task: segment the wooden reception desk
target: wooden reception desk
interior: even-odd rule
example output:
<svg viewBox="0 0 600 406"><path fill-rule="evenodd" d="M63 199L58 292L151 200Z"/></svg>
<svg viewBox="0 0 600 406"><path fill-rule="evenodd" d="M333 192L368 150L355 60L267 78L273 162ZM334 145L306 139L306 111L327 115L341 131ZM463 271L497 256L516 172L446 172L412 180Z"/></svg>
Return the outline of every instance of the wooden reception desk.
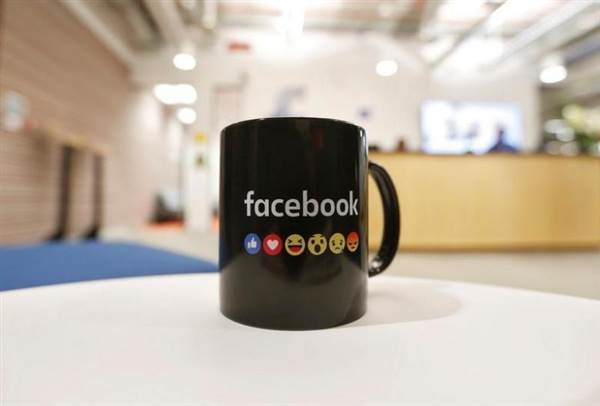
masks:
<svg viewBox="0 0 600 406"><path fill-rule="evenodd" d="M384 166L390 173L396 185L401 204L402 222L401 248L409 250L511 250L534 249L600 249L600 159L591 157L564 157L541 155L513 155L505 154L474 156L439 156L415 154L393 154L371 153L369 159ZM379 246L383 223L381 203L374 183L370 179L369 210L369 245L372 250Z"/></svg>

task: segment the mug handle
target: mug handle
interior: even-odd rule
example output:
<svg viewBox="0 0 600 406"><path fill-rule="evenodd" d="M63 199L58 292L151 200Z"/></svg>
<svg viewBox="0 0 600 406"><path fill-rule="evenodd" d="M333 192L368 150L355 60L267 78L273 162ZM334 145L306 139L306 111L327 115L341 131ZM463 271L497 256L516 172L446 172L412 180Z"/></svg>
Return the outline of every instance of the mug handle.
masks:
<svg viewBox="0 0 600 406"><path fill-rule="evenodd" d="M394 258L398 248L401 226L400 207L395 187L391 178L387 171L381 166L369 161L368 166L370 175L372 176L378 188L383 204L384 221L383 224L383 236L381 246L369 265L368 270L369 278L382 272L387 268Z"/></svg>

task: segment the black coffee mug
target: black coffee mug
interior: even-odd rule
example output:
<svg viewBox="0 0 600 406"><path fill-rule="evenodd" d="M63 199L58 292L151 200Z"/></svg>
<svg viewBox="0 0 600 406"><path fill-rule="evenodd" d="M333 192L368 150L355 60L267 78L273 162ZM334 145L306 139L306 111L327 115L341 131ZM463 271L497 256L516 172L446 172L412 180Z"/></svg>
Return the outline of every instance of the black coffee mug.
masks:
<svg viewBox="0 0 600 406"><path fill-rule="evenodd" d="M366 313L367 277L380 273L390 264L397 250L400 230L400 215L397 195L390 177L382 167L368 161L366 134L361 127L343 121L321 118L268 118L243 121L226 127L221 134L220 221L220 291L221 313L234 321L258 327L292 330L320 329L350 323ZM381 248L368 265L367 222L367 170L373 176L382 197L384 212L384 233Z"/></svg>

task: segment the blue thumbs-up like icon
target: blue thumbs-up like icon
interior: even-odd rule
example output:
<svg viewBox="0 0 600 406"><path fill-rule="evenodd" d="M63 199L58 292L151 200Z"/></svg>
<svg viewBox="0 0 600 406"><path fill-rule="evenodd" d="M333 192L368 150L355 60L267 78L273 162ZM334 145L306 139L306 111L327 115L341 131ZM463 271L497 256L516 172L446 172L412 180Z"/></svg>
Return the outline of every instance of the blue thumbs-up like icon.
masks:
<svg viewBox="0 0 600 406"><path fill-rule="evenodd" d="M253 233L249 233L245 238L244 243L244 247L247 253L251 255L253 255L259 252L261 248L261 240L257 235Z"/></svg>

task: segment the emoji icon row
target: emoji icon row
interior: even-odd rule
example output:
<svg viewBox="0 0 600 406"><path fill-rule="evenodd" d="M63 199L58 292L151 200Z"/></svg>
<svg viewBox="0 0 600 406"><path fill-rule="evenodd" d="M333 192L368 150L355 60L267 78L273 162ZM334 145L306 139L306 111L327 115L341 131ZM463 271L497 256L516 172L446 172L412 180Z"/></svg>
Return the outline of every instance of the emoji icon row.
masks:
<svg viewBox="0 0 600 406"><path fill-rule="evenodd" d="M249 233L244 240L244 248L247 253L251 255L255 255L262 250L267 254L273 256L280 254L283 249L291 256L299 256L307 250L310 254L318 256L324 253L329 249L333 254L341 254L346 249L350 252L354 252L358 249L359 241L358 233L351 232L346 236L340 233L335 233L327 239L323 234L314 234L306 239L300 234L292 234L288 236L284 240L278 235L273 233L266 236L262 240L257 234Z"/></svg>

